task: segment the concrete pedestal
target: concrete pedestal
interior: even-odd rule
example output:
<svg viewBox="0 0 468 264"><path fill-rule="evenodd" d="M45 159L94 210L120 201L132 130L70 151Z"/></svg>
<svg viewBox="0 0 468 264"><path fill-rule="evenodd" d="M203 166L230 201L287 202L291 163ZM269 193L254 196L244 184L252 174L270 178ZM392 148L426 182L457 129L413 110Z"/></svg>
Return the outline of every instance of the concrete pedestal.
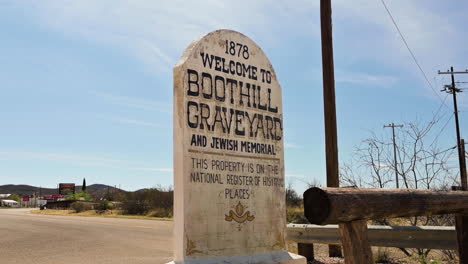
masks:
<svg viewBox="0 0 468 264"><path fill-rule="evenodd" d="M277 252L275 253L263 254L248 256L227 257L223 258L197 259L188 260L182 261L173 261L166 264L305 264L307 263L306 259L302 256L287 252Z"/></svg>

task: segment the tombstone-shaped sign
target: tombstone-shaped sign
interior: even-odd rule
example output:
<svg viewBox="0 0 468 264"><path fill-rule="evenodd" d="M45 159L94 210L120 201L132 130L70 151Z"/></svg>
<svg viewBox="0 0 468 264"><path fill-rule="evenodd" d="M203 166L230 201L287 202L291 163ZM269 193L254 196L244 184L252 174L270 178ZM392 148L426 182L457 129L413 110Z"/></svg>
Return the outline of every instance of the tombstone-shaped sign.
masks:
<svg viewBox="0 0 468 264"><path fill-rule="evenodd" d="M208 34L188 47L174 70L174 182L175 188L174 263L305 263L305 258L286 252L285 247L286 210L285 203L284 161L282 91L273 68L263 51L249 38L237 32L226 30L218 30Z"/></svg>

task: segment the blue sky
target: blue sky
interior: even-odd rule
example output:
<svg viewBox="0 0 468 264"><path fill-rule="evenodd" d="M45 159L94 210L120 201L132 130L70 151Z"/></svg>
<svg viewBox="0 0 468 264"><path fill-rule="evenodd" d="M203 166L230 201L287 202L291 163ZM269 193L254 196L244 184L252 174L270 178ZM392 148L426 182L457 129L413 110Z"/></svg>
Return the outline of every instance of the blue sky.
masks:
<svg viewBox="0 0 468 264"><path fill-rule="evenodd" d="M17 1L0 0L0 50L0 184L27 184L53 187L60 182L81 182L85 176L88 183L103 183L131 190L148 187L172 185L172 68L191 41L213 30L224 28L240 31L256 41L269 57L276 71L283 89L283 96L286 151L286 178L299 191L306 189L302 181L325 181L325 166L319 13L319 0L265 1L154 1L89 0L71 1ZM434 92L425 81L391 22L381 2L376 0L334 0L333 5L336 90L340 160L350 160L353 148L372 131L390 137L389 130L381 128L386 123L410 121L417 117L429 121L447 94ZM463 70L468 68L468 50L465 26L468 4L464 1L452 1L449 6L442 1L385 1L436 91L449 82L449 77L436 75L439 69L446 70L451 66ZM459 96L462 136L468 129L468 95L462 92ZM448 148L456 144L454 125L451 121L441 136L440 146ZM438 114L444 117L433 132L438 132L453 111L450 97ZM468 77L459 76L459 80L468 81Z"/></svg>

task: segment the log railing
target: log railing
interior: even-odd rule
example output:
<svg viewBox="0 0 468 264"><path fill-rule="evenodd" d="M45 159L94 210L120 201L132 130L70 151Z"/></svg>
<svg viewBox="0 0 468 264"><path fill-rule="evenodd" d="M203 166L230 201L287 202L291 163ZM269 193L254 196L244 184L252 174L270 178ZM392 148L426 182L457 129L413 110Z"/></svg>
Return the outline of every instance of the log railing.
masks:
<svg viewBox="0 0 468 264"><path fill-rule="evenodd" d="M306 218L313 224L323 225L328 224L338 224L346 263L361 264L373 263L372 254L368 237L367 226L367 220L375 220L385 218L420 216L447 214L458 214L463 215L468 212L468 193L455 191L450 192L434 191L411 190L366 189L348 188L311 188L304 193L304 208ZM459 245L459 250L468 249L468 245ZM468 263L460 259L460 263L464 264Z"/></svg>
<svg viewBox="0 0 468 264"><path fill-rule="evenodd" d="M457 250L457 239L455 227L451 226L390 226L368 225L368 235L370 246L380 247L411 248L440 249L451 250ZM300 244L326 244L341 245L341 240L338 225L319 225L297 224L287 224L286 240ZM312 256L309 260L313 260Z"/></svg>

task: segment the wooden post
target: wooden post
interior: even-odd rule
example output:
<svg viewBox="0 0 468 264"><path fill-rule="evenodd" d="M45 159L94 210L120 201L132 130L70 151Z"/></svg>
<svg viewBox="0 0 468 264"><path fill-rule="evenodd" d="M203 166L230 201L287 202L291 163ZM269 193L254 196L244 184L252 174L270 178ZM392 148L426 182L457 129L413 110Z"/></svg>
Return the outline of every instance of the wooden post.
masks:
<svg viewBox="0 0 468 264"><path fill-rule="evenodd" d="M460 147L462 155L461 162L461 185L463 190L466 191L468 190L468 182L467 177L468 177L467 173L466 158L465 142L464 139L461 139L460 142Z"/></svg>
<svg viewBox="0 0 468 264"><path fill-rule="evenodd" d="M331 0L321 0L321 15L322 49L322 60L324 104L325 137L326 149L327 187L339 187L339 180L337 134L336 112L335 97L335 90L334 69L333 54L331 10Z"/></svg>
<svg viewBox="0 0 468 264"><path fill-rule="evenodd" d="M364 220L357 220L359 221L348 222L339 224L339 227L346 264L370 264L374 263L371 248L368 240L367 227L367 222Z"/></svg>
<svg viewBox="0 0 468 264"><path fill-rule="evenodd" d="M313 244L310 244L298 243L298 254L302 256L306 257L306 258L308 262L311 261L315 260L314 255L314 249Z"/></svg>
<svg viewBox="0 0 468 264"><path fill-rule="evenodd" d="M339 171L338 158L337 133L335 94L334 63L333 52L332 25L332 13L331 0L320 0L321 29L322 59L323 84L324 102L325 139L326 151L327 187L339 187ZM329 257L342 257L340 246L330 245L329 248Z"/></svg>
<svg viewBox="0 0 468 264"><path fill-rule="evenodd" d="M456 221L457 241L460 264L468 264L468 215L458 214L455 219ZM463 191L467 191L468 187L467 186L467 175L465 149L465 144L464 139L461 139L461 144L460 144L462 156L461 163L462 172L461 179L461 185Z"/></svg>
<svg viewBox="0 0 468 264"><path fill-rule="evenodd" d="M456 216L456 228L457 236L458 252L459 256L460 264L468 264L468 216L459 214L457 215Z"/></svg>

